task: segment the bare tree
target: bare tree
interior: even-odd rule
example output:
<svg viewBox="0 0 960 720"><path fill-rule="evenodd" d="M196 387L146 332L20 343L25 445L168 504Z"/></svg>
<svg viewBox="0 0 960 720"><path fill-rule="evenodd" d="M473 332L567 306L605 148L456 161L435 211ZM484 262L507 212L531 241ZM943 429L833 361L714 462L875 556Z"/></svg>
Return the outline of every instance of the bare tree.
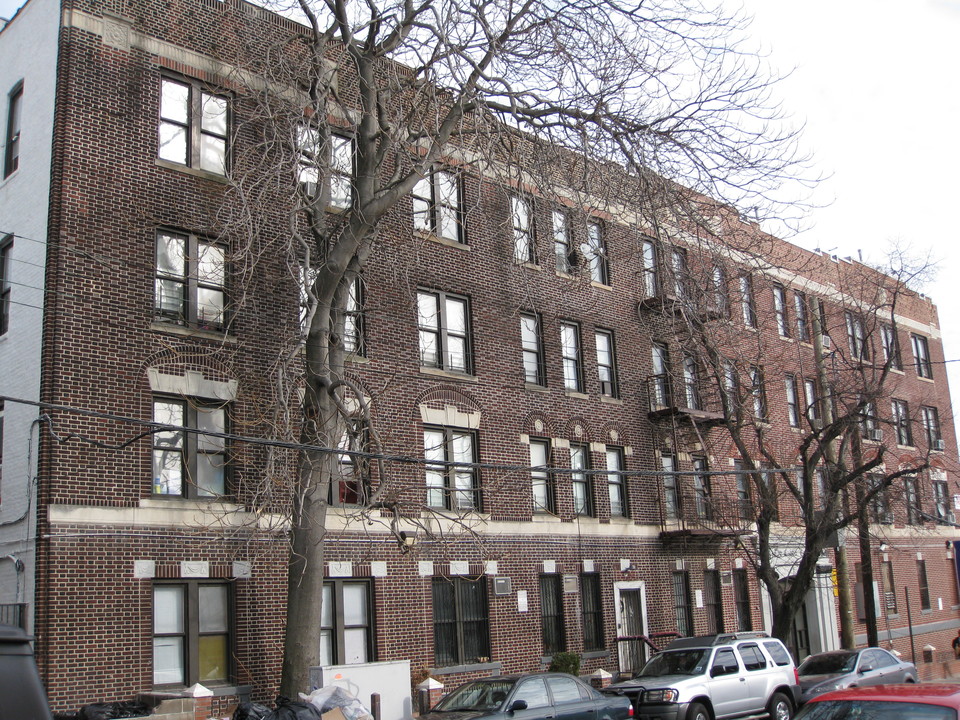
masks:
<svg viewBox="0 0 960 720"><path fill-rule="evenodd" d="M250 241L236 256L241 288L265 257L285 256L304 299L303 333L295 331L277 363L278 391L265 412L276 426L312 448L298 454L294 483L275 482L263 491L264 502L292 502L291 545L286 635L281 691L289 695L307 686L306 669L318 663L319 629L315 621L322 596L325 517L329 488L342 469L342 457L323 448L346 449L363 434L368 448L378 448L370 418L368 393L349 381L343 363L350 351L351 305L360 276L377 250L384 224L412 205L416 230L440 236L457 231L443 204L457 173L476 174L495 186L520 189L581 207L613 209L640 234L653 235L704 226L725 206L734 205L761 219L767 212L788 220L796 209L776 202L781 183L804 176L804 160L795 151L796 133L783 122L761 60L742 45L743 22L697 0L656 0L652 2L508 0L370 0L366 2L300 0L276 11L299 18L300 26L252 18L246 46L224 58L236 69L237 155L231 173L235 202L224 213L225 235ZM361 505L400 512L382 468ZM289 469L284 458L273 455L268 476L281 479Z"/></svg>

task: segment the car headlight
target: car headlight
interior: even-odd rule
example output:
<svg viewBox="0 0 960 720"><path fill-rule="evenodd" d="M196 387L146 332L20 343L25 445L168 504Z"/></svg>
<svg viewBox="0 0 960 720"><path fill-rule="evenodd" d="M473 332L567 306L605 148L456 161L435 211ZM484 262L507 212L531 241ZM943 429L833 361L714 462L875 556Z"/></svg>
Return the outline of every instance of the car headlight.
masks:
<svg viewBox="0 0 960 720"><path fill-rule="evenodd" d="M836 690L843 689L847 686L844 682L826 682L815 686L808 691L808 695L817 695Z"/></svg>
<svg viewBox="0 0 960 720"><path fill-rule="evenodd" d="M663 689L649 690L644 692L642 701L645 703L676 703L679 697L679 692L675 689L669 688Z"/></svg>

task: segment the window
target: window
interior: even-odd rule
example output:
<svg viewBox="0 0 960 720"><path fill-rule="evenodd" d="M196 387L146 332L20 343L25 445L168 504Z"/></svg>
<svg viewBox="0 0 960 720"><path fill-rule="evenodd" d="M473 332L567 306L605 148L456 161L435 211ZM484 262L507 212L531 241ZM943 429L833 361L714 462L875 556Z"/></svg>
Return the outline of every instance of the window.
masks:
<svg viewBox="0 0 960 720"><path fill-rule="evenodd" d="M897 438L898 445L909 446L913 446L912 430L908 404L905 400L893 399L891 404L892 410L892 418Z"/></svg>
<svg viewBox="0 0 960 720"><path fill-rule="evenodd" d="M533 508L535 513L554 513L554 496L551 477L549 470L550 444L548 440L531 438L529 447L533 501Z"/></svg>
<svg viewBox="0 0 960 720"><path fill-rule="evenodd" d="M928 340L926 337L918 335L911 335L911 339L915 361L916 370L918 377L932 379L933 375Z"/></svg>
<svg viewBox="0 0 960 720"><path fill-rule="evenodd" d="M597 223L587 223L587 241L581 244L581 252L587 263L589 269L591 281L604 285L610 285L609 272L609 264L606 244L601 225Z"/></svg>
<svg viewBox="0 0 960 720"><path fill-rule="evenodd" d="M226 491L227 446L225 438L207 434L214 433L222 435L226 433L227 414L224 405L209 405L195 399L186 400L158 396L153 399L153 423L188 428L198 432L188 432L184 430L161 430L153 433L153 492L154 496L197 498L211 498L224 495Z"/></svg>
<svg viewBox="0 0 960 720"><path fill-rule="evenodd" d="M5 148L4 157L4 167L3 178L8 177L18 169L20 154L21 122L23 98L23 81L16 84L9 94L6 130L4 141Z"/></svg>
<svg viewBox="0 0 960 720"><path fill-rule="evenodd" d="M618 386L615 359L614 341L613 332L605 330L597 330L595 336L598 376L601 394L608 397L618 397Z"/></svg>
<svg viewBox="0 0 960 720"><path fill-rule="evenodd" d="M755 328L757 327L757 318L753 292L752 276L744 274L740 276L739 280L742 310L742 315L745 326Z"/></svg>
<svg viewBox="0 0 960 720"><path fill-rule="evenodd" d="M715 263L712 268L711 275L710 300L712 310L722 317L729 317L729 301L727 279L726 272L723 266Z"/></svg>
<svg viewBox="0 0 960 720"><path fill-rule="evenodd" d="M344 418L344 429L337 446L341 452L337 454L338 474L331 479L328 497L328 502L335 506L353 506L365 504L370 496L370 483L369 462L367 458L361 455L350 454L368 450L369 436L369 429L366 419L360 411L359 402L350 395L340 400L351 414Z"/></svg>
<svg viewBox="0 0 960 720"><path fill-rule="evenodd" d="M725 675L736 674L739 670L739 664L732 648L719 648L713 658L710 668L710 677L719 677Z"/></svg>
<svg viewBox="0 0 960 720"><path fill-rule="evenodd" d="M651 409L666 407L671 404L670 379L670 366L668 349L666 345L661 343L652 343L652 365L654 374L651 380Z"/></svg>
<svg viewBox="0 0 960 720"><path fill-rule="evenodd" d="M471 369L468 319L469 315L469 307L467 298L447 294L439 291L419 290L417 296L420 361L423 366L436 368L459 373L469 373Z"/></svg>
<svg viewBox="0 0 960 720"><path fill-rule="evenodd" d="M896 328L888 324L881 324L880 328L884 359L891 369L899 370L903 370L902 358L899 345L899 341Z"/></svg>
<svg viewBox="0 0 960 720"><path fill-rule="evenodd" d="M582 607L583 641L585 651L600 650L604 649L603 616L600 575L591 573L580 575Z"/></svg>
<svg viewBox="0 0 960 720"><path fill-rule="evenodd" d="M811 423L817 423L821 421L820 401L816 379L808 378L804 380L804 390L806 406L806 416Z"/></svg>
<svg viewBox="0 0 960 720"><path fill-rule="evenodd" d="M685 249L674 247L671 253L671 264L673 275L673 283L674 295L677 299L684 300L688 299L689 295L689 274L687 257L687 253Z"/></svg>
<svg viewBox="0 0 960 720"><path fill-rule="evenodd" d="M576 263L574 254L571 245L570 232L567 213L555 209L552 213L552 225L556 263L556 271L568 274Z"/></svg>
<svg viewBox="0 0 960 720"><path fill-rule="evenodd" d="M678 478L675 473L676 469L675 457L671 454L667 453L661 453L661 469L663 473L664 511L665 518L669 520L674 520L679 518L680 508L680 495Z"/></svg>
<svg viewBox="0 0 960 720"><path fill-rule="evenodd" d="M753 511L750 488L750 478L744 469L744 465L742 460L735 460L734 464L737 498L739 514L740 519L748 522L753 520Z"/></svg>
<svg viewBox="0 0 960 720"><path fill-rule="evenodd" d="M786 393L789 425L792 427L799 427L800 423L800 412L797 381L795 376L788 373L785 377Z"/></svg>
<svg viewBox="0 0 960 720"><path fill-rule="evenodd" d="M786 338L790 336L790 328L787 310L787 301L786 290L782 285L774 284L772 289L776 322L779 336Z"/></svg>
<svg viewBox="0 0 960 720"><path fill-rule="evenodd" d="M806 297L803 292L794 291L794 304L797 335L797 339L808 344L811 340L811 332L808 306Z"/></svg>
<svg viewBox="0 0 960 720"><path fill-rule="evenodd" d="M511 196L511 210L514 244L514 256L517 262L535 262L533 229L531 213L530 200L517 196Z"/></svg>
<svg viewBox="0 0 960 720"><path fill-rule="evenodd" d="M931 610L931 604L928 580L925 563L925 560L919 559L917 561L918 583L920 604L922 610Z"/></svg>
<svg viewBox="0 0 960 720"><path fill-rule="evenodd" d="M549 656L566 650L565 626L563 614L563 598L560 575L540 575L541 621L544 654Z"/></svg>
<svg viewBox="0 0 960 720"><path fill-rule="evenodd" d="M656 247L653 241L649 240L642 240L640 244L641 256L641 293L643 297L657 297L659 290L657 263L657 256Z"/></svg>
<svg viewBox="0 0 960 720"><path fill-rule="evenodd" d="M297 131L297 148L299 156L298 177L301 186L308 197L315 197L323 174L328 175L329 206L339 209L349 208L352 198L353 144L351 138L338 135L329 135L328 148L324 150L320 130L309 125L300 125Z"/></svg>
<svg viewBox="0 0 960 720"><path fill-rule="evenodd" d="M870 513L872 521L879 524L891 524L893 519L890 511L888 494L886 488L878 489L870 502ZM871 491L875 490L878 486L882 485L884 481L882 476L872 474L868 476L868 484Z"/></svg>
<svg viewBox="0 0 960 720"><path fill-rule="evenodd" d="M868 440L877 441L882 440L882 431L879 426L875 404L870 401L864 401L862 407L860 414L860 425L862 437Z"/></svg>
<svg viewBox="0 0 960 720"><path fill-rule="evenodd" d="M672 572L673 597L677 628L678 633L683 637L693 636L693 618L689 575L688 571L676 571Z"/></svg>
<svg viewBox="0 0 960 720"><path fill-rule="evenodd" d="M159 133L159 159L223 175L226 171L228 139L228 98L203 91L197 85L164 77L161 81L161 91Z"/></svg>
<svg viewBox="0 0 960 720"><path fill-rule="evenodd" d="M903 480L904 486L904 498L906 509L906 522L910 525L921 524L923 519L920 504L919 488L915 476L905 476Z"/></svg>
<svg viewBox="0 0 960 720"><path fill-rule="evenodd" d="M695 457L692 462L694 471L693 484L695 506L697 518L701 520L712 520L712 505L710 477L706 458L700 457Z"/></svg>
<svg viewBox="0 0 960 720"><path fill-rule="evenodd" d="M751 394L753 398L753 407L755 419L761 421L767 420L767 407L764 380L762 368L758 366L750 366L749 371L751 382Z"/></svg>
<svg viewBox="0 0 960 720"><path fill-rule="evenodd" d="M162 230L157 232L156 245L155 312L158 320L209 330L222 330L225 326L225 300L226 268L225 253L222 247L191 234L183 234Z"/></svg>
<svg viewBox="0 0 960 720"><path fill-rule="evenodd" d="M700 389L698 366L694 357L690 355L686 355L683 359L683 373L685 400L687 408L696 410L701 408Z"/></svg>
<svg viewBox="0 0 960 720"><path fill-rule="evenodd" d="M455 510L471 510L479 508L479 486L476 468L471 465L476 463L476 437L472 431L446 427L429 428L424 429L424 457L427 462L426 471L427 505L431 507Z"/></svg>
<svg viewBox="0 0 960 720"><path fill-rule="evenodd" d="M767 667L767 663L766 659L760 650L758 645L752 643L740 645L738 648L746 670L751 671L761 670Z"/></svg>
<svg viewBox="0 0 960 720"><path fill-rule="evenodd" d="M611 516L627 517L627 497L624 476L622 472L624 468L624 455L623 448L607 446L606 451L607 482Z"/></svg>
<svg viewBox="0 0 960 720"><path fill-rule="evenodd" d="M865 333L864 325L862 317L851 312L847 311L845 317L849 344L852 359L867 360L869 356Z"/></svg>
<svg viewBox="0 0 960 720"><path fill-rule="evenodd" d="M582 380L579 326L573 323L565 322L560 325L561 341L561 350L564 386L567 391L582 392L583 387Z"/></svg>
<svg viewBox="0 0 960 720"><path fill-rule="evenodd" d="M358 278L349 286L344 313L344 327L343 346L346 353L361 356L365 354L364 316L363 310L364 298L364 288L362 280Z"/></svg>
<svg viewBox="0 0 960 720"><path fill-rule="evenodd" d="M521 314L520 320L522 355L525 382L531 384L542 386L546 386L545 366L539 315L533 314Z"/></svg>
<svg viewBox="0 0 960 720"><path fill-rule="evenodd" d="M880 566L881 583L886 612L889 614L897 614L898 610L896 595L896 586L894 581L893 566L892 561L881 561Z"/></svg>
<svg viewBox="0 0 960 720"><path fill-rule="evenodd" d="M707 634L716 634L724 632L724 625L720 578L720 573L716 570L706 570L704 574L704 601L707 619Z"/></svg>
<svg viewBox="0 0 960 720"><path fill-rule="evenodd" d="M231 677L231 600L229 587L226 583L204 582L158 583L153 585L153 684L187 686L198 682L208 685L227 682Z"/></svg>
<svg viewBox="0 0 960 720"><path fill-rule="evenodd" d="M735 365L728 360L724 360L722 368L723 370L723 385L722 390L723 396L726 402L726 412L732 416L738 411L740 405L739 388L739 380Z"/></svg>
<svg viewBox="0 0 960 720"><path fill-rule="evenodd" d="M9 329L9 325L11 298L11 287L13 236L8 235L0 241L0 335L7 333Z"/></svg>
<svg viewBox="0 0 960 720"><path fill-rule="evenodd" d="M592 489L591 477L588 473L590 469L590 459L589 446L581 444L570 444L570 462L574 511L576 515L588 516L593 514Z"/></svg>
<svg viewBox="0 0 960 720"><path fill-rule="evenodd" d="M487 590L485 576L475 580L464 578L433 578L434 657L437 667L486 661L490 655Z"/></svg>
<svg viewBox="0 0 960 720"><path fill-rule="evenodd" d="M942 440L937 407L929 406L921 406L921 416L927 445L930 450L942 450L944 445Z"/></svg>
<svg viewBox="0 0 960 720"><path fill-rule="evenodd" d="M461 199L459 182L456 174L447 170L433 169L416 184L412 193L414 229L459 243L465 243L461 215Z"/></svg>
<svg viewBox="0 0 960 720"><path fill-rule="evenodd" d="M741 631L752 631L753 627L751 609L752 611L752 604L750 596L750 591L746 569L739 568L733 570L733 575L734 595L738 628Z"/></svg>
<svg viewBox="0 0 960 720"><path fill-rule="evenodd" d="M930 473L931 474L935 517L938 524L948 524L953 522L952 512L950 510L948 484L945 471L938 468L931 468Z"/></svg>
<svg viewBox="0 0 960 720"><path fill-rule="evenodd" d="M365 663L373 660L374 647L373 636L372 588L369 581L342 580L324 582L321 609L320 664L325 665L341 665Z"/></svg>

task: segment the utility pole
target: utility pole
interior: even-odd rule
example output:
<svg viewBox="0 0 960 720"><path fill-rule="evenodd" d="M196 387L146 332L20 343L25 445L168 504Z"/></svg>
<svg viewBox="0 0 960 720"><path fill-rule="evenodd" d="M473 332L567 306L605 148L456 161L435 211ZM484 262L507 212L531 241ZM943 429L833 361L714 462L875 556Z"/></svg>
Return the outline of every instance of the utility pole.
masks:
<svg viewBox="0 0 960 720"><path fill-rule="evenodd" d="M839 616L841 646L848 649L855 649L854 621L849 580L849 571L845 544L842 529L837 531L837 543L834 550L837 579L837 593ZM829 384L824 359L822 309L819 299L815 299L812 315L814 355L819 387L822 395L826 394ZM838 464L836 441L828 444L825 450L825 456L829 465L828 470L831 477ZM824 419L825 428L831 425L834 419L832 404L828 402L821 402L821 415Z"/></svg>

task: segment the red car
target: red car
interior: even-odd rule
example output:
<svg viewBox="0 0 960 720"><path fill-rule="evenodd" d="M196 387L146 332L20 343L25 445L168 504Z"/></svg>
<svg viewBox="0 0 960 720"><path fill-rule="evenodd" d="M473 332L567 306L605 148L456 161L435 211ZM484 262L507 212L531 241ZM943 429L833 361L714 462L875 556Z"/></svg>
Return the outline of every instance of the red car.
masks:
<svg viewBox="0 0 960 720"><path fill-rule="evenodd" d="M960 684L903 684L860 687L830 692L810 699L793 720L845 720L851 718L858 720L957 720L960 707Z"/></svg>

